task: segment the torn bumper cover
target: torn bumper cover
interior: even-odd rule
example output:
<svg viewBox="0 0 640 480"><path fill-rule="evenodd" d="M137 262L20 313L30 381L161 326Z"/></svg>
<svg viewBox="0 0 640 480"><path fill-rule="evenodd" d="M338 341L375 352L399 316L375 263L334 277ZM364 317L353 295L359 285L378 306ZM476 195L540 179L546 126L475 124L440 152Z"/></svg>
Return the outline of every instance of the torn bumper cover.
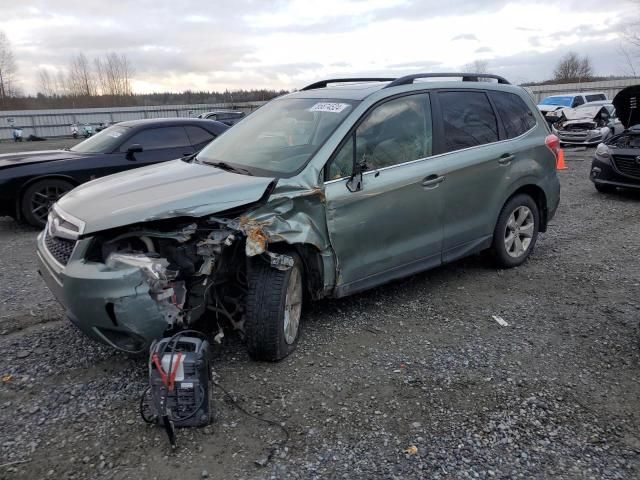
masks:
<svg viewBox="0 0 640 480"><path fill-rule="evenodd" d="M48 251L44 243L44 233L38 236L37 254L40 274L49 288L67 311L67 316L83 333L96 340L123 351L134 353L146 350L152 339L161 337L168 326L166 319L167 312L163 309L163 305L152 297L151 286L141 268L135 266L117 265L110 267L104 264L72 260L84 257L89 241L85 240L78 241L66 267L58 264Z"/></svg>

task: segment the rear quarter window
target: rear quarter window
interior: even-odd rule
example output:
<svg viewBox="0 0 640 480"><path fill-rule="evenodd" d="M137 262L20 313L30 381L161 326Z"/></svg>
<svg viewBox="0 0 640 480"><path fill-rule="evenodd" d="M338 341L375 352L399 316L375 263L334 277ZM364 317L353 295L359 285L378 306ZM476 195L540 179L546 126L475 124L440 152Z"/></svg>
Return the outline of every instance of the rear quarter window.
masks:
<svg viewBox="0 0 640 480"><path fill-rule="evenodd" d="M202 128L195 126L187 126L185 127L191 143L191 145L195 147L209 142L216 136Z"/></svg>
<svg viewBox="0 0 640 480"><path fill-rule="evenodd" d="M440 92L438 96L441 108L444 133L445 152L453 151L481 145L498 141L498 134L497 119L488 98L484 92L459 91L461 92Z"/></svg>
<svg viewBox="0 0 640 480"><path fill-rule="evenodd" d="M489 94L497 110L504 127L507 139L514 138L521 135L535 126L536 122L534 115L526 104L518 95L506 92L491 91Z"/></svg>

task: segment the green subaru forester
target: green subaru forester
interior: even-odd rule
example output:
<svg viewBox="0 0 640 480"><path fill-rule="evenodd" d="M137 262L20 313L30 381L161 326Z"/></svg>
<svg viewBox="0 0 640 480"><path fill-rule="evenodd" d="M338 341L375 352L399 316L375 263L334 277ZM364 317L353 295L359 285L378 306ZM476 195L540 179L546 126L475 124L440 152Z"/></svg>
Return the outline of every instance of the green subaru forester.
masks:
<svg viewBox="0 0 640 480"><path fill-rule="evenodd" d="M527 92L498 76L471 74L420 74L394 79L340 79L323 81L271 101L233 127L194 156L93 180L66 194L51 210L46 228L37 239L40 272L73 323L92 338L127 352L143 351L151 341L188 327L218 331L227 325L245 337L250 355L255 359L280 360L294 350L299 338L303 303L313 299L346 296L490 248L500 268L521 265L532 252L539 232L544 232L559 203L559 182L555 171L559 145ZM454 79L435 82L435 77Z"/></svg>

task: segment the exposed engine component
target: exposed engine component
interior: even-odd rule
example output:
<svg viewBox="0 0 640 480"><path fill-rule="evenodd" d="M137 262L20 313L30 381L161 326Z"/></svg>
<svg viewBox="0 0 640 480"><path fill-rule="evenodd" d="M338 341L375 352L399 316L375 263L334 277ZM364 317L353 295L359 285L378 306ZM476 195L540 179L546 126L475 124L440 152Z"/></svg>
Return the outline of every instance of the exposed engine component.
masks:
<svg viewBox="0 0 640 480"><path fill-rule="evenodd" d="M230 219L212 217L199 223L162 222L119 230L96 240L92 250L92 260L102 262L110 269L138 269L148 287L148 291L166 322L166 334L192 326L208 312L209 326L221 331L220 323L226 323L243 335L246 287L246 264L248 256L264 256L264 260L276 269L286 270L292 267L293 259L288 255L267 251L267 238L259 223L240 219Z"/></svg>
<svg viewBox="0 0 640 480"><path fill-rule="evenodd" d="M630 129L630 130L611 139L611 141L607 143L611 147L625 149L633 149L640 148L640 129Z"/></svg>

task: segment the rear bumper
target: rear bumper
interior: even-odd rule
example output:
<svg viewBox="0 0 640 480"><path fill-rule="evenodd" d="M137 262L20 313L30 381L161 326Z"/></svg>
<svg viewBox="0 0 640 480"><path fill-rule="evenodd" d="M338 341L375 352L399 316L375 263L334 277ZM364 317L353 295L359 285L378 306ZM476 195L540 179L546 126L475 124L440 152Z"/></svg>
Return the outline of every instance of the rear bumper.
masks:
<svg viewBox="0 0 640 480"><path fill-rule="evenodd" d="M90 240L79 241L66 267L55 261L47 250L41 233L38 237L37 246L37 255L39 272L48 287L67 312L67 318L90 338L123 351L134 353L146 350L153 339L161 338L167 327L165 318L158 305L150 296L148 287L142 273L136 268L112 270L100 263L86 262L82 259Z"/></svg>
<svg viewBox="0 0 640 480"><path fill-rule="evenodd" d="M548 175L546 180L542 186L545 193L547 206L546 217L546 222L542 231L545 231L547 225L554 217L557 211L560 201L560 193L561 191L560 182L556 172L555 171L550 175Z"/></svg>

